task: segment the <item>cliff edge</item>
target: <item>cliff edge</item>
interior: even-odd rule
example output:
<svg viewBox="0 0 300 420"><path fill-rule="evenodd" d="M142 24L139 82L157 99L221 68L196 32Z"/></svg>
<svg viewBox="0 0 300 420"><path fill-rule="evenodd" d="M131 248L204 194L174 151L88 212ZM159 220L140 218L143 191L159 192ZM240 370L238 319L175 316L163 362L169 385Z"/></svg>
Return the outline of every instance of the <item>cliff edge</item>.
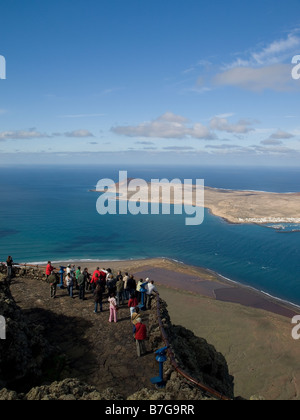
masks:
<svg viewBox="0 0 300 420"><path fill-rule="evenodd" d="M94 359L94 369L104 373L113 371L113 362L107 358L103 364L103 353L114 350L104 346L115 346L122 355L120 370L116 369L113 380L119 383L119 387L106 386L93 380L93 372L87 370L85 376L76 377L76 372L65 367L57 375L57 380L51 380L47 371L47 366L54 364L58 357L66 357L68 367L77 362L72 359L74 352L74 345L70 354L65 354L66 350L61 348L61 342L54 341L46 326L58 310L54 305L49 312L50 299L45 292L48 288L43 275L32 268L18 272L13 282L22 285L21 290L30 306L30 294L34 289L33 306L38 295L39 315L43 306L47 307L47 314L33 319L28 315L28 311L21 308L22 293L18 297L18 306L11 292L11 285L4 276L0 277L0 314L6 319L6 340L0 340L0 400L10 399L15 400L79 400L83 399L106 400L200 400L214 398L193 385L175 371L169 360L164 365L164 375L167 382L165 390L157 390L150 382L151 372L154 377L159 364L155 361L154 352L165 345L158 320L156 300L153 301L151 310L145 315L149 336L147 357L141 359L133 358L137 366L144 364L144 370L138 374L145 376L143 381L137 380L140 384L131 395L126 384L122 382L123 369L133 361L132 351L130 354L127 347L122 348L122 340L127 340L125 344L135 349L135 345L132 338L130 321L124 320L120 329L110 333L110 342L94 349L95 343L104 342L107 335L106 325L97 330L97 341L81 341L81 346L88 346L82 351L88 354L97 353L99 357ZM167 310L167 302L160 301L159 314L178 364L185 371L198 381L207 385L229 398L234 398L233 378L229 374L225 358L203 339L197 337L190 331L180 326L173 325ZM76 304L63 296L60 303L76 310ZM96 325L86 321L87 335L90 328L93 332ZM83 309L79 315L82 318L88 317ZM121 310L127 313L128 307ZM128 330L129 336L123 337ZM118 362L113 355L114 363ZM67 377L71 371L72 377ZM29 390L28 384L33 384ZM94 323L100 322L97 318ZM12 288L17 292L17 287ZM118 381L118 370L120 376Z"/></svg>

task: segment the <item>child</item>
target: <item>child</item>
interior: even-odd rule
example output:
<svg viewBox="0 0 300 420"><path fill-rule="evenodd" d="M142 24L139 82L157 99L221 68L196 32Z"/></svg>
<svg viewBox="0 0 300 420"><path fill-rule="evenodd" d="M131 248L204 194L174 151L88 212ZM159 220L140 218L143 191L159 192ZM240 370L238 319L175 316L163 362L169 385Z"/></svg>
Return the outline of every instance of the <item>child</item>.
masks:
<svg viewBox="0 0 300 420"><path fill-rule="evenodd" d="M109 322L113 322L112 321L114 317L114 322L117 323L117 303L115 298L115 294L113 292L111 296L111 297L108 298L108 300L110 304L110 313Z"/></svg>
<svg viewBox="0 0 300 420"><path fill-rule="evenodd" d="M130 308L130 311L131 317L132 315L135 311L135 309L138 305L138 301L134 294L130 296L132 297L131 298L128 303L128 307Z"/></svg>
<svg viewBox="0 0 300 420"><path fill-rule="evenodd" d="M136 340L137 352L137 356L140 357L146 353L146 350L145 341L147 338L147 332L146 325L142 323L141 317L137 319L135 338Z"/></svg>

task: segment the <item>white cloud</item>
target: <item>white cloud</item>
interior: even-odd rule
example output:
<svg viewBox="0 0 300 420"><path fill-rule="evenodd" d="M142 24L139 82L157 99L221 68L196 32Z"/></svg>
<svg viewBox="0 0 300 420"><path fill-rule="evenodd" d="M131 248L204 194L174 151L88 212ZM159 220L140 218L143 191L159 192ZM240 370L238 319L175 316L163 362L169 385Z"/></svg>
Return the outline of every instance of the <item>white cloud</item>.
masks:
<svg viewBox="0 0 300 420"><path fill-rule="evenodd" d="M142 123L136 126L118 126L111 129L114 133L131 137L159 138L174 139L174 138L179 139L190 138L211 140L216 139L215 134L211 132L211 130L200 123L193 124L193 125L188 124L189 120L181 116L168 112L152 121Z"/></svg>
<svg viewBox="0 0 300 420"><path fill-rule="evenodd" d="M271 146L278 146L283 144L282 140L286 140L296 137L292 134L287 132L280 129L279 128L276 132L271 135L270 136L270 137L265 140L261 141L262 146L263 145Z"/></svg>
<svg viewBox="0 0 300 420"><path fill-rule="evenodd" d="M15 131L8 131L0 132L0 140L15 140L24 139L29 140L27 139L49 138L50 136L44 133L41 133L34 130L27 130L29 131L23 130L19 130Z"/></svg>
<svg viewBox="0 0 300 420"><path fill-rule="evenodd" d="M138 141L134 143L136 144L148 146L151 146L155 144L154 142L150 141Z"/></svg>
<svg viewBox="0 0 300 420"><path fill-rule="evenodd" d="M177 123L181 124L182 123L186 123L190 121L186 118L182 116L173 114L172 112L167 112L161 116L157 118L157 121L159 121L173 123Z"/></svg>
<svg viewBox="0 0 300 420"><path fill-rule="evenodd" d="M275 64L284 61L287 57L287 53L290 59L289 53L294 50L300 47L300 38L291 32L286 39L277 40L273 42L269 45L262 49L262 51L252 53L252 57L255 62L260 65Z"/></svg>
<svg viewBox="0 0 300 420"><path fill-rule="evenodd" d="M266 146L259 145L247 146L227 145L225 144L221 145L209 145L205 147L210 150L209 155L217 155L240 156L247 156L248 158L258 156L262 156L271 157L269 156L278 157L293 157L299 155L299 151L286 147L279 145L264 145Z"/></svg>
<svg viewBox="0 0 300 420"><path fill-rule="evenodd" d="M79 138L94 137L94 136L90 131L82 129L78 130L75 130L71 132L67 132L63 134L67 137Z"/></svg>
<svg viewBox="0 0 300 420"><path fill-rule="evenodd" d="M257 48L247 53L247 57L243 58L239 57L233 62L222 67L224 71L239 67L264 67L289 61L290 63L291 58L294 54L300 47L300 37L296 35L296 31L292 31L294 32L289 33L285 39L276 40L263 47Z"/></svg>
<svg viewBox="0 0 300 420"><path fill-rule="evenodd" d="M286 147L277 145L279 146L274 145L273 147L269 147L253 146L254 151L255 150L257 154L261 154L276 155L299 154L299 151Z"/></svg>
<svg viewBox="0 0 300 420"><path fill-rule="evenodd" d="M274 146L277 145L281 145L284 143L280 140L272 139L273 138L269 138L260 142L262 143L260 144L270 146L270 145Z"/></svg>
<svg viewBox="0 0 300 420"><path fill-rule="evenodd" d="M240 148L240 146L234 145L233 145L224 144L220 145L206 145L205 147L209 149L219 150L236 149Z"/></svg>
<svg viewBox="0 0 300 420"><path fill-rule="evenodd" d="M214 83L218 85L233 86L239 87L247 90L256 91L273 90L281 92L298 88L291 77L291 65L287 64L277 64L261 68L243 67L237 67L219 74L214 77Z"/></svg>
<svg viewBox="0 0 300 420"><path fill-rule="evenodd" d="M96 114L74 114L64 115L60 115L59 118L75 118L73 119L80 118L86 118L99 117L103 117L107 115L105 114L98 114L94 113Z"/></svg>
<svg viewBox="0 0 300 420"><path fill-rule="evenodd" d="M234 86L248 90L255 91L261 91L269 89L281 92L298 89L298 84L294 83L291 77L291 58L300 47L300 37L293 31L287 35L287 38L276 40L262 47L258 48L254 51L248 52L247 57L238 57L235 61L224 66L221 72L214 77L213 82L217 85Z"/></svg>
<svg viewBox="0 0 300 420"><path fill-rule="evenodd" d="M215 116L214 119L215 117L218 118L229 118L234 116L236 114L234 113L223 113L225 114L220 114Z"/></svg>
<svg viewBox="0 0 300 420"><path fill-rule="evenodd" d="M286 139L290 139L296 136L294 136L294 135L285 131L279 129L279 130L271 135L271 138L277 140Z"/></svg>
<svg viewBox="0 0 300 420"><path fill-rule="evenodd" d="M164 147L163 150L174 151L188 151L195 150L195 148L194 147L184 146L180 147L182 146L171 146L169 147Z"/></svg>
<svg viewBox="0 0 300 420"><path fill-rule="evenodd" d="M218 117L214 117L210 122L210 126L213 130L224 131L228 133L241 134L245 134L250 132L255 130L249 126L253 125L252 124L251 122L244 120L240 120L238 123L234 124L230 124L226 118L221 118L220 116Z"/></svg>

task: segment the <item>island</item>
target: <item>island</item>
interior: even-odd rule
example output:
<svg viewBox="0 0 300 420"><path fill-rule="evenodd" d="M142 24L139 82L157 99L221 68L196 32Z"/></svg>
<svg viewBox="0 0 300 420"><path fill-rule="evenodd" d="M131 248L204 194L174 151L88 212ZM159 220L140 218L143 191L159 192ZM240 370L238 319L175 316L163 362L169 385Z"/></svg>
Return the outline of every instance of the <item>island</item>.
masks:
<svg viewBox="0 0 300 420"><path fill-rule="evenodd" d="M89 191L108 194L107 198L122 201L136 201L142 203L155 204L183 205L208 208L213 215L220 217L232 224L258 224L262 225L271 224L300 224L300 193L276 193L256 191L248 191L230 190L207 187L200 185L185 184L173 182L165 182L166 180L151 182L130 178L117 183L113 183L105 189L103 184L98 184L97 188Z"/></svg>

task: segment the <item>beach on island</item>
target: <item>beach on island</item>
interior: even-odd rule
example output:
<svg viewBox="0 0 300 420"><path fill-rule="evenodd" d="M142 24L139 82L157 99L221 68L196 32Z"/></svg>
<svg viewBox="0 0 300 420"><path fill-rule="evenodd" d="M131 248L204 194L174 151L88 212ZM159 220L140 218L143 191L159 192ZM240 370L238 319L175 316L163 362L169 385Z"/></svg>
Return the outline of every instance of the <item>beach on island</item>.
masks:
<svg viewBox="0 0 300 420"><path fill-rule="evenodd" d="M162 298L166 301L173 324L181 325L191 330L198 336L204 338L226 357L230 372L235 378L235 393L246 398L256 395L262 396L266 399L299 399L300 370L298 362L300 354L300 343L292 338L292 327L291 320L293 316L300 313L300 308L272 297L248 287L233 282L205 269L185 265L181 263L163 258L158 259L117 261L104 261L86 260L56 262L52 264L56 267L72 264L88 268L91 273L96 267L105 268L111 268L115 273L119 270L133 274L136 279L148 277L155 282Z"/></svg>
<svg viewBox="0 0 300 420"><path fill-rule="evenodd" d="M281 223L300 223L299 211L300 207L300 193L274 193L259 191L240 191L211 188L205 187L205 207L209 208L213 214L222 218L231 223L235 223L239 224L246 223L250 223L263 224L272 223L276 224Z"/></svg>

